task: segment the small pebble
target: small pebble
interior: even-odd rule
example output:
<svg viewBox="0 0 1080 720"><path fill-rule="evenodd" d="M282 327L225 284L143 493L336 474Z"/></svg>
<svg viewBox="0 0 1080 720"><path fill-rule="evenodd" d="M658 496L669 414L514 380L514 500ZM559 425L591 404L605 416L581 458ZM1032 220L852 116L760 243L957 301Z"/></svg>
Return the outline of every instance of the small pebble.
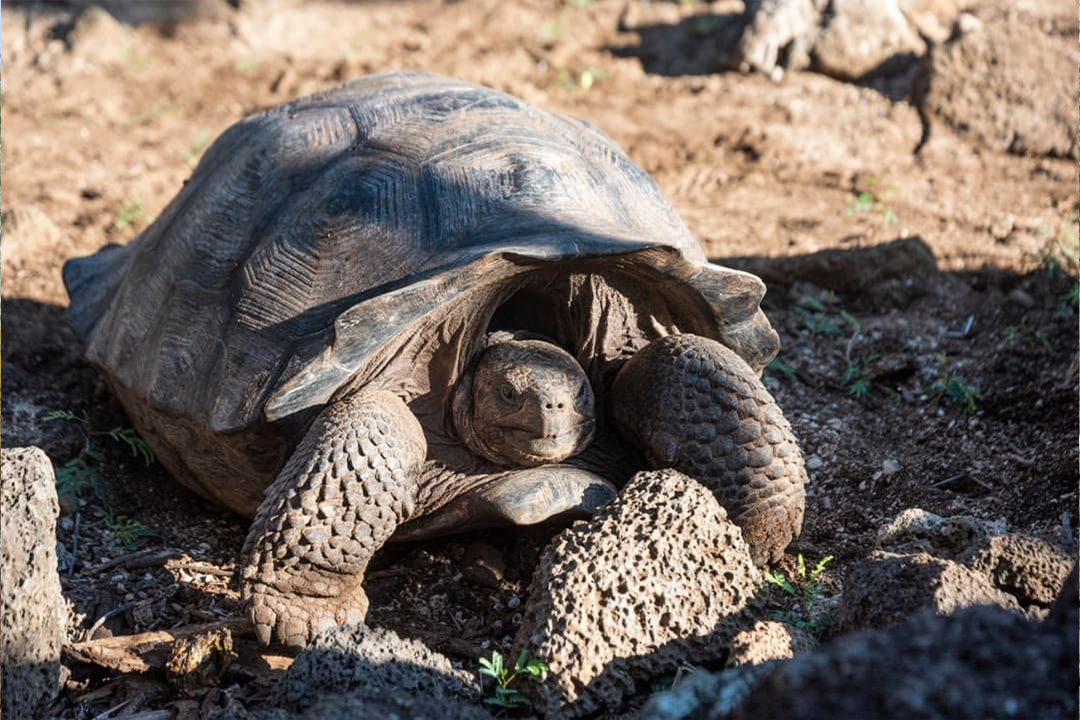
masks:
<svg viewBox="0 0 1080 720"><path fill-rule="evenodd" d="M894 459L885 459L882 464L882 472L884 476L891 476L896 474L900 471L901 467L900 463Z"/></svg>
<svg viewBox="0 0 1080 720"><path fill-rule="evenodd" d="M515 609L519 607L521 603L520 599L516 594L511 596L507 603L507 607L510 609Z"/></svg>
<svg viewBox="0 0 1080 720"><path fill-rule="evenodd" d="M822 468L824 464L823 460L819 456L815 455L811 455L805 460L805 465L808 470L816 470Z"/></svg>

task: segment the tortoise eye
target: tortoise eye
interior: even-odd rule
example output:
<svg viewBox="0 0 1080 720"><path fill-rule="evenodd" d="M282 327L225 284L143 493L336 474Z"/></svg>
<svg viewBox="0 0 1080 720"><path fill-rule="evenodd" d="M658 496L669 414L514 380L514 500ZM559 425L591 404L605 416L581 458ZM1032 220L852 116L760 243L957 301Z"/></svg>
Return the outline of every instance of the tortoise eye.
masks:
<svg viewBox="0 0 1080 720"><path fill-rule="evenodd" d="M513 387L507 384L505 384L500 386L498 391L501 398L505 401L509 402L514 400L516 396L516 393Z"/></svg>

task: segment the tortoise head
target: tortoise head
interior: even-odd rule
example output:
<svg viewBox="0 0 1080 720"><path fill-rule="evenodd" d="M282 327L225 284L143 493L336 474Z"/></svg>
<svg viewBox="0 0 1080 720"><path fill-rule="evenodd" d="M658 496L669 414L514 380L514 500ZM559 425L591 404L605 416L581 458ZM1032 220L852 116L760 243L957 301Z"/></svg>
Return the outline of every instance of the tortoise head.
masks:
<svg viewBox="0 0 1080 720"><path fill-rule="evenodd" d="M454 395L454 416L458 433L469 449L488 460L504 466L528 467L561 461L583 450L592 439L595 427L595 403L592 388L583 369L570 354L553 344L540 340L514 340L495 343L484 350L470 373L460 381Z"/></svg>

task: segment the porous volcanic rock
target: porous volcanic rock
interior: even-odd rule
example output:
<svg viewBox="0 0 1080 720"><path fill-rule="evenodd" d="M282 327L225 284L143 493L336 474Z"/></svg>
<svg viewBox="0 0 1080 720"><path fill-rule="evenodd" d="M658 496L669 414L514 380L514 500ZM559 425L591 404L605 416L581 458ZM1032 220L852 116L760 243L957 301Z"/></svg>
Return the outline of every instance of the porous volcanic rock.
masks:
<svg viewBox="0 0 1080 720"><path fill-rule="evenodd" d="M756 718L787 718L794 720L849 717L870 720L877 718L978 719L993 717L1042 718L1077 716L1077 639L1054 624L1045 625L999 607L977 605L944 618L925 611L888 630L866 631L844 636L818 650L779 664L727 717L733 720Z"/></svg>
<svg viewBox="0 0 1080 720"><path fill-rule="evenodd" d="M744 72L757 71L778 81L785 71L806 69L810 64L810 54L820 28L820 16L828 0L749 0L744 5L745 28L738 47L738 68Z"/></svg>
<svg viewBox="0 0 1080 720"><path fill-rule="evenodd" d="M317 637L296 659L274 690L266 707L252 711L233 706L211 715L212 720L379 720L396 717L400 720L490 720L492 716L480 703L479 687L474 675L454 668L450 660L416 640L404 639L387 629L355 624L332 628Z"/></svg>
<svg viewBox="0 0 1080 720"><path fill-rule="evenodd" d="M873 627L885 627L899 622L924 609L929 609L940 615L948 615L961 608L979 604L993 604L1019 612L1020 607L1014 597L996 588L987 576L953 561L934 557L925 553L899 555L876 551L848 571L840 606L839 626L849 630Z"/></svg>
<svg viewBox="0 0 1080 720"><path fill-rule="evenodd" d="M984 547L973 548L960 559L966 566L989 577L996 587L1015 596L1021 604L1048 607L1053 603L1076 561L1062 549L1040 538L1018 534L990 537Z"/></svg>
<svg viewBox="0 0 1080 720"><path fill-rule="evenodd" d="M960 34L947 43L934 47L927 55L912 92L926 119L938 121L976 143L996 150L1019 154L1077 158L1079 85L1076 81L1079 71L1075 40L1056 42L1040 29L1020 17L1004 17L976 24L976 29Z"/></svg>
<svg viewBox="0 0 1080 720"><path fill-rule="evenodd" d="M880 68L896 56L921 57L926 51L926 45L910 25L896 0L831 0L824 26L817 36L812 55L814 67L822 73L844 80L857 80Z"/></svg>
<svg viewBox="0 0 1080 720"><path fill-rule="evenodd" d="M1039 622L995 606L967 607L946 618L925 611L889 629L855 632L791 660L737 668L720 673L697 672L674 690L654 696L636 717L646 720L748 720L762 718L787 718L791 720L824 720L828 718L961 720L994 717L1041 718L1074 717L1078 714L1076 621L1078 604L1075 569L1046 622Z"/></svg>
<svg viewBox="0 0 1080 720"><path fill-rule="evenodd" d="M900 554L926 553L942 559L957 560L974 548L983 547L988 543L990 537L1007 533L1005 523L1001 520L991 522L965 515L943 517L918 508L908 508L878 529L876 545L877 549Z"/></svg>
<svg viewBox="0 0 1080 720"><path fill-rule="evenodd" d="M762 620L755 623L750 627L737 633L732 639L730 653L725 663L726 669L744 665L760 665L772 660L790 659L796 655L813 649L817 644L813 637L798 628L775 621Z"/></svg>
<svg viewBox="0 0 1080 720"><path fill-rule="evenodd" d="M918 23L914 26L904 10L913 3L896 0L750 0L744 4L744 29L737 48L737 63L740 70L761 72L778 81L785 71L802 70L811 67L823 73L842 80L855 80L887 68L889 61L899 57L922 57L927 49L916 28L925 25L927 18L933 18L935 25L940 25L941 3L918 2Z"/></svg>
<svg viewBox="0 0 1080 720"><path fill-rule="evenodd" d="M1008 534L1003 520L989 521L967 516L942 517L913 507L902 512L879 530L876 548L890 552L905 554L926 553L940 559L954 561L986 577L994 587L1013 596L1020 605L1046 607L1052 603L1076 559L1068 551L1041 538L1020 534Z"/></svg>
<svg viewBox="0 0 1080 720"><path fill-rule="evenodd" d="M674 672L682 662L698 663L726 656L734 635L752 623L741 613L763 583L740 532L707 488L679 472L668 470L637 473L617 498L588 522L579 522L556 538L545 552L532 580L532 590L515 644L514 654L523 649L547 662L551 671L534 688L537 709L547 716L575 716L617 707L634 689L634 682Z"/></svg>
<svg viewBox="0 0 1080 720"><path fill-rule="evenodd" d="M59 511L52 464L44 452L37 447L0 449L0 548L0 608L0 686L0 715L9 720L34 717L42 706L57 696L61 674L60 653L64 638L66 613L57 567L55 522Z"/></svg>
<svg viewBox="0 0 1080 720"><path fill-rule="evenodd" d="M373 700L397 694L429 697L437 701L463 700L478 701L479 689L474 675L454 668L449 659L431 650L420 641L402 638L389 629L354 624L335 627L323 633L297 657L275 689L273 703L286 709L297 710L309 707L320 697L332 694L347 694Z"/></svg>

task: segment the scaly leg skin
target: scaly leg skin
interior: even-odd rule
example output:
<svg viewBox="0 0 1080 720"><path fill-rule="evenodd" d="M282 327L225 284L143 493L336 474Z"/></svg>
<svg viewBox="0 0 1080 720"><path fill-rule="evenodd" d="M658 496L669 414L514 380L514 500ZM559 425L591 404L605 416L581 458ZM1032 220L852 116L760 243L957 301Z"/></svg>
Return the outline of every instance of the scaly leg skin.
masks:
<svg viewBox="0 0 1080 720"><path fill-rule="evenodd" d="M243 549L241 594L259 639L265 645L272 639L290 646L304 647L318 632L335 625L364 620L369 604L361 585L368 562L399 525L412 515L427 444L419 423L401 399L386 391L363 392L330 405L321 412L283 469L268 488Z"/></svg>
<svg viewBox="0 0 1080 720"><path fill-rule="evenodd" d="M753 370L734 352L715 341L694 335L677 335L656 340L638 352L622 367L611 389L611 406L615 421L623 432L640 446L654 468L672 467L697 479L710 488L748 541L754 562L759 566L778 559L801 529L805 499L806 474L801 454L788 422Z"/></svg>

